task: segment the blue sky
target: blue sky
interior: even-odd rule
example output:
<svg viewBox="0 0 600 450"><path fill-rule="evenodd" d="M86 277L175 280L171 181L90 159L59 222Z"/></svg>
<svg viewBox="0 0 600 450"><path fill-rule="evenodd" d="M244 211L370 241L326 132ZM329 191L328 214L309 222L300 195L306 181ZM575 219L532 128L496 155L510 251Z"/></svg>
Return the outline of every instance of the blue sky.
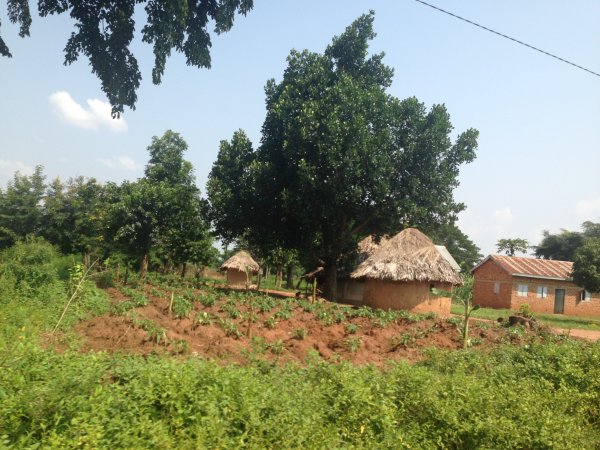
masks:
<svg viewBox="0 0 600 450"><path fill-rule="evenodd" d="M82 175L106 182L141 177L151 137L170 129L181 133L190 146L187 157L195 167L198 184L202 192L221 139L230 139L234 131L242 127L257 145L264 116L264 84L270 77L280 80L291 48L322 52L333 36L341 33L355 18L371 9L376 11L373 52L386 51L385 63L396 69L390 93L400 98L415 96L429 106L437 102L446 104L457 133L473 126L480 131L478 155L474 163L463 167L455 197L468 206L458 224L487 255L499 238L521 237L538 244L542 230L578 229L584 220L600 221L600 77L594 76L435 11L412 0L383 1L333 0L255 0L255 9L246 17L238 17L231 32L213 38L211 71L187 67L180 54L170 57L161 86L151 84L152 48L137 39L133 47L143 75L136 111L127 110L120 121L108 120L106 99L85 58L70 66L63 66L63 49L73 26L70 17L34 18L30 39L18 38L16 28L8 22L4 6L0 12L0 30L14 57L0 59L0 186L5 186L15 169L29 174L35 165L42 164L48 178ZM506 1L471 0L453 1L430 0L434 4L600 73L600 2L593 0L556 1L552 0ZM141 28L145 14L140 11L137 24Z"/></svg>

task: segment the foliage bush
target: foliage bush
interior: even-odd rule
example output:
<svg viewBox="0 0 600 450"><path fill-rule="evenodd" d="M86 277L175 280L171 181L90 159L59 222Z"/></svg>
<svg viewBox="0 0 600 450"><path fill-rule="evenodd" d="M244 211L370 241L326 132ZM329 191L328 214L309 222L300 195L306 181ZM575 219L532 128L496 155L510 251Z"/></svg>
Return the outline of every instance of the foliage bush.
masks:
<svg viewBox="0 0 600 450"><path fill-rule="evenodd" d="M173 299L172 310L173 316L177 318L188 317L192 309L192 303L184 297L175 295Z"/></svg>
<svg viewBox="0 0 600 450"><path fill-rule="evenodd" d="M561 345L548 344L519 348L503 347L489 354L472 350L468 352L432 352L425 362L415 365L403 363L384 369L331 364L314 359L308 367L264 365L226 366L211 361L99 354L57 353L42 349L29 340L18 340L2 353L0 429L8 447L93 448L464 448L599 448L600 346L568 341ZM274 354L283 352L283 342L264 345Z"/></svg>
<svg viewBox="0 0 600 450"><path fill-rule="evenodd" d="M285 343L280 339L269 343L256 337L250 342L257 359L244 367L190 357L133 356L102 353L57 352L39 342L42 334L53 327L65 304L67 287L58 275L49 285L31 290L32 283L17 284L15 272L2 272L0 276L0 443L7 448L233 448L263 449L284 448L570 448L600 449L600 345L567 339L519 346L503 345L491 351L456 351L426 350L426 358L418 364L398 363L382 368L325 363L314 352L305 366L268 364L268 358L277 358L285 352ZM82 317L108 309L108 299L88 282L80 299L68 311L64 330ZM190 352L184 341L167 341L165 331L153 322L128 313L133 325L147 331L149 340L171 346L183 354ZM226 333L242 337L234 322L217 318ZM407 345L418 336L406 334L391 344ZM360 342L351 336L346 342L348 350L359 349ZM38 279L38 268L31 268L32 281ZM359 307L357 314L374 314Z"/></svg>
<svg viewBox="0 0 600 450"><path fill-rule="evenodd" d="M61 258L57 250L50 244L40 238L35 239L31 238L24 242L18 242L13 246L3 251L0 255L0 276L6 283L12 281L14 289L25 295L34 296L41 290L59 280L59 263ZM4 286L5 289L9 286Z"/></svg>

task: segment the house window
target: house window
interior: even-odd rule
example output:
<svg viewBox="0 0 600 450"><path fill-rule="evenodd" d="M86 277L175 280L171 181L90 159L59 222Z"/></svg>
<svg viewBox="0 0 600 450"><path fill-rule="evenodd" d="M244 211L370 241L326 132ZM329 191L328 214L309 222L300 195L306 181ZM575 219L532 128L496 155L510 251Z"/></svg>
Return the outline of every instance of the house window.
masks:
<svg viewBox="0 0 600 450"><path fill-rule="evenodd" d="M500 291L500 284L499 282L495 282L493 288L493 292L494 294L498 294Z"/></svg>
<svg viewBox="0 0 600 450"><path fill-rule="evenodd" d="M591 293L586 290L582 290L584 291L581 291L581 301L590 301L591 297Z"/></svg>
<svg viewBox="0 0 600 450"><path fill-rule="evenodd" d="M520 297L527 297L528 293L528 285L524 284L519 284L518 287L517 291L517 295Z"/></svg>
<svg viewBox="0 0 600 450"><path fill-rule="evenodd" d="M547 286L538 286L537 291L537 298L547 298L548 289Z"/></svg>

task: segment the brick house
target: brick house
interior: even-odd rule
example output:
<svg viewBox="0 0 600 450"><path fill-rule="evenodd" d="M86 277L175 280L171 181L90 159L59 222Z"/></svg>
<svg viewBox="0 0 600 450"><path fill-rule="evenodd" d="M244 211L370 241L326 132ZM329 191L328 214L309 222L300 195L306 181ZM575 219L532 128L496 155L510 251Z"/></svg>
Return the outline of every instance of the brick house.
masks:
<svg viewBox="0 0 600 450"><path fill-rule="evenodd" d="M471 270L474 277L473 298L473 303L485 307L518 310L522 304L528 304L531 310L535 312L594 317L600 317L600 294L588 292L572 283L571 275L573 262L520 257L514 257L499 255L490 255Z"/></svg>

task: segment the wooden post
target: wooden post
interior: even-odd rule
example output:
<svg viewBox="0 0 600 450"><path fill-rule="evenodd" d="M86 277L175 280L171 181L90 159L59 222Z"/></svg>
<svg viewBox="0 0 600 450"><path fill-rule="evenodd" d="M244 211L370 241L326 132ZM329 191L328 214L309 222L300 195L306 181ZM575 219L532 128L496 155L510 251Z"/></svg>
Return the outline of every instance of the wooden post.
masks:
<svg viewBox="0 0 600 450"><path fill-rule="evenodd" d="M169 308L168 311L170 315L172 312L172 308L174 300L174 292L172 292L169 305Z"/></svg>

